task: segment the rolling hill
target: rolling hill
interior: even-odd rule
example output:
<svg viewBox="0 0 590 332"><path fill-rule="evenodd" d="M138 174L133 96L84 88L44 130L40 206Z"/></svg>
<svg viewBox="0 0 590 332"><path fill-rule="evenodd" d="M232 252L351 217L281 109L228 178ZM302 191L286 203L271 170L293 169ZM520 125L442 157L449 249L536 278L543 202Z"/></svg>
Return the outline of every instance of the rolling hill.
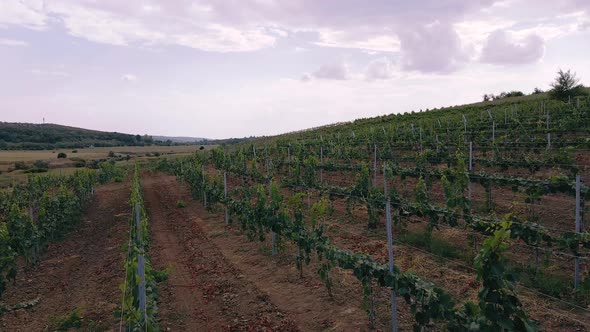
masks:
<svg viewBox="0 0 590 332"><path fill-rule="evenodd" d="M106 132L52 124L12 123L4 122L0 122L0 149L5 150L19 150L23 149L32 150L39 150L63 148L78 148L94 146L97 147L120 146L126 145L133 146L140 146L148 144L157 143L151 136L134 135L115 132Z"/></svg>

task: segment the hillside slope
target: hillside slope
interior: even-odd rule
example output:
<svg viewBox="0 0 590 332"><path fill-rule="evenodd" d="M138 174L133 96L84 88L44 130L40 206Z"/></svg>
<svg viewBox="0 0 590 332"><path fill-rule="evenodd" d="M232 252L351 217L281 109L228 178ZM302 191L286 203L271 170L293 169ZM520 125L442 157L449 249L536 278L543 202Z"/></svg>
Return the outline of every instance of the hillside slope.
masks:
<svg viewBox="0 0 590 332"><path fill-rule="evenodd" d="M18 150L22 149L35 150L66 148L78 148L94 146L99 147L131 145L132 146L149 144L153 143L153 139L149 136L145 136L126 134L114 132L105 132L52 124L12 123L4 122L0 122L0 149L7 150Z"/></svg>

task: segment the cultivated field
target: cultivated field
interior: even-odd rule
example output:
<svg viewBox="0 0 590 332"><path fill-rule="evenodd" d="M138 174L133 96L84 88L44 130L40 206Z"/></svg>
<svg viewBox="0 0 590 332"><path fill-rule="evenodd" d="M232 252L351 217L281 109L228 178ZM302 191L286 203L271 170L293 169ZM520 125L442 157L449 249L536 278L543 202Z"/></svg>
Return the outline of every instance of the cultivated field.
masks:
<svg viewBox="0 0 590 332"><path fill-rule="evenodd" d="M215 331L319 331L424 330L503 330L586 331L590 329L590 238L583 221L588 212L584 202L590 195L589 104L586 100L573 104L544 100L498 105L485 105L376 119L297 133L234 146L197 151L160 150L159 158L134 149L134 159L102 164L95 170L80 169L67 176L38 176L0 195L0 259L0 279L7 283L2 295L4 313L0 320L2 330L114 330L125 326L128 330ZM132 152L123 148L117 154Z"/></svg>

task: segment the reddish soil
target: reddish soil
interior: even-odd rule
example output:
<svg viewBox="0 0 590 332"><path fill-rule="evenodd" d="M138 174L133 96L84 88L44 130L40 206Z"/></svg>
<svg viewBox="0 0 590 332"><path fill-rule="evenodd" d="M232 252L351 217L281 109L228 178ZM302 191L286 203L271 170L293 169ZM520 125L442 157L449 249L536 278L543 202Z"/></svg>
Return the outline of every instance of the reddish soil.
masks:
<svg viewBox="0 0 590 332"><path fill-rule="evenodd" d="M143 177L144 196L149 213L152 238L151 257L156 268L170 267L169 281L159 286L160 297L159 314L162 329L181 330L212 330L265 331L264 326L276 330L329 331L359 331L368 330L368 319L361 306L361 289L352 275L334 270L334 299L330 298L316 272L317 266L305 267L304 277L300 278L294 263L294 258L287 247L284 253L271 257L266 243L250 242L237 230L224 225L223 212L211 213L204 210L199 202L192 201L188 190L177 182L175 177L158 174ZM177 208L176 204L180 199L189 204L186 208Z"/></svg>
<svg viewBox="0 0 590 332"><path fill-rule="evenodd" d="M271 331L297 331L298 327L285 312L276 306L269 298L268 294L258 288L226 258L216 245L210 240L197 223L193 221L188 210L176 207L179 199L190 200L190 197L181 197L178 192L178 185L175 179L158 174L144 177L142 181L146 206L150 219L151 246L150 250L153 266L157 269L169 268L169 280L157 286L160 296L158 317L162 329L176 331Z"/></svg>
<svg viewBox="0 0 590 332"><path fill-rule="evenodd" d="M42 256L39 264L32 267L21 267L18 272L16 284L10 284L2 300L10 306L26 301L39 298L39 303L28 309L21 309L4 314L0 319L0 331L41 331L53 329L52 321L70 314L74 310L78 309L83 317L82 328L94 330L114 330L119 328L119 319L113 314L121 303L121 292L119 287L123 282L124 275L123 266L124 252L121 247L126 242L128 231L127 222L129 215L128 200L130 192L128 184L112 183L98 188L78 229L68 234L63 241L50 245Z"/></svg>

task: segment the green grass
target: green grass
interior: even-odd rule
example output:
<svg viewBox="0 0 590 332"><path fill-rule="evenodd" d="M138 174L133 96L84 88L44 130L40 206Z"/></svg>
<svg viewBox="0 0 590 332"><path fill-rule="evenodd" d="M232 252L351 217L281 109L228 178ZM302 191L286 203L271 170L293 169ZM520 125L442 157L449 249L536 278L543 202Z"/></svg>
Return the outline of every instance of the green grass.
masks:
<svg viewBox="0 0 590 332"><path fill-rule="evenodd" d="M50 331L66 331L70 329L74 328L78 329L82 327L83 322L83 318L81 315L81 311L78 307L68 314L62 316L52 317L49 318L50 324Z"/></svg>
<svg viewBox="0 0 590 332"><path fill-rule="evenodd" d="M525 267L517 266L508 266L508 272L514 275L517 280L525 287L534 288L544 293L555 297L562 298L569 295L571 293L573 286L570 279L563 276L552 274L545 271L540 267L537 272L534 266Z"/></svg>
<svg viewBox="0 0 590 332"><path fill-rule="evenodd" d="M447 241L439 237L434 234L430 234L426 231L419 231L417 232L412 232L404 233L399 236L399 242L424 249L437 255L447 258L456 259L463 258L463 256L460 249Z"/></svg>

